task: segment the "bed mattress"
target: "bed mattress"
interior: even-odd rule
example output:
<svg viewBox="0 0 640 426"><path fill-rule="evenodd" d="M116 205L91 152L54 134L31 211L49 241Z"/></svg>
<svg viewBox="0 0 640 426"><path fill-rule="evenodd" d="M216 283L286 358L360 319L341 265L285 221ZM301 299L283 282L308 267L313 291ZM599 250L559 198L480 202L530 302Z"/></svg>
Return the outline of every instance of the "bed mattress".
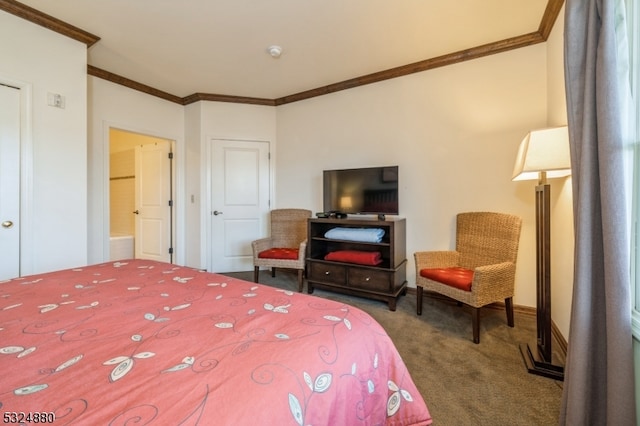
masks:
<svg viewBox="0 0 640 426"><path fill-rule="evenodd" d="M18 278L0 282L0 412L14 416L46 415L44 423L96 425L102 424L345 425L430 425L431 416L407 369L385 330L367 313L346 304L175 265L145 260L125 260Z"/></svg>

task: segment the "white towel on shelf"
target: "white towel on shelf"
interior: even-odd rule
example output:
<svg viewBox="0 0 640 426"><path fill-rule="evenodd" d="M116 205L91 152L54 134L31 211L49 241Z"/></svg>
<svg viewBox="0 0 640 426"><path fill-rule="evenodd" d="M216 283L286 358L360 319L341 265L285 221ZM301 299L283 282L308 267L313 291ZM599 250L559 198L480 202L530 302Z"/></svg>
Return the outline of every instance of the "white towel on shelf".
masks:
<svg viewBox="0 0 640 426"><path fill-rule="evenodd" d="M381 242L386 230L379 228L353 228L337 227L331 229L325 233L325 238L352 241L377 243Z"/></svg>

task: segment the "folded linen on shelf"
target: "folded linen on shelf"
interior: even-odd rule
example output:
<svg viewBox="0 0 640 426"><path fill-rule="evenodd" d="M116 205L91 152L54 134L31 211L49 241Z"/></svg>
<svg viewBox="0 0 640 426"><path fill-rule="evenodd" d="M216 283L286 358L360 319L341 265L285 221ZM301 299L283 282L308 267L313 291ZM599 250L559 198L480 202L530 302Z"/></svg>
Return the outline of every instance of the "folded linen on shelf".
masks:
<svg viewBox="0 0 640 426"><path fill-rule="evenodd" d="M362 242L366 242L377 243L381 242L386 230L379 228L357 228L337 227L331 229L325 233L325 238L334 239Z"/></svg>
<svg viewBox="0 0 640 426"><path fill-rule="evenodd" d="M380 252L372 252L349 250L340 250L338 251L330 252L323 258L326 260L343 262L374 266L378 265L383 262L382 255Z"/></svg>

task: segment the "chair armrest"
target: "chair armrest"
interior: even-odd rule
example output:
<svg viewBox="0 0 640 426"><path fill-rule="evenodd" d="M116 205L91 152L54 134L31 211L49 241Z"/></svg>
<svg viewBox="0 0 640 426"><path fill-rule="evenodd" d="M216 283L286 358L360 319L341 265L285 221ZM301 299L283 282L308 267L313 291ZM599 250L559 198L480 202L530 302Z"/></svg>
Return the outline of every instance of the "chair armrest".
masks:
<svg viewBox="0 0 640 426"><path fill-rule="evenodd" d="M458 266L459 258L459 252L455 251L423 251L421 252L415 252L414 256L417 274L421 269L428 268L453 267Z"/></svg>
<svg viewBox="0 0 640 426"><path fill-rule="evenodd" d="M259 253L263 251L273 247L273 238L263 238L261 239L255 240L251 242L253 253L254 258L258 256Z"/></svg>
<svg viewBox="0 0 640 426"><path fill-rule="evenodd" d="M481 294L486 293L498 295L498 299L513 296L514 290L516 265L512 262L504 262L496 264L481 266L474 269L474 276L472 286L472 292Z"/></svg>
<svg viewBox="0 0 640 426"><path fill-rule="evenodd" d="M303 261L306 257L306 252L307 242L307 238L300 243L299 247L298 260Z"/></svg>

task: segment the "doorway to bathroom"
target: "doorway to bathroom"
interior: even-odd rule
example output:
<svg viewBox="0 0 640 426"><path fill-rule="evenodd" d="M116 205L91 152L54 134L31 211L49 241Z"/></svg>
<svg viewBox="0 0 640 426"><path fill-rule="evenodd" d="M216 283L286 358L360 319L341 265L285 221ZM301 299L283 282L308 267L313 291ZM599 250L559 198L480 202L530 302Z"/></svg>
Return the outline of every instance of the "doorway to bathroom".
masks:
<svg viewBox="0 0 640 426"><path fill-rule="evenodd" d="M113 128L109 129L109 189L110 261L133 258L157 260L167 262L173 262L173 171L172 164L173 141L123 130Z"/></svg>

